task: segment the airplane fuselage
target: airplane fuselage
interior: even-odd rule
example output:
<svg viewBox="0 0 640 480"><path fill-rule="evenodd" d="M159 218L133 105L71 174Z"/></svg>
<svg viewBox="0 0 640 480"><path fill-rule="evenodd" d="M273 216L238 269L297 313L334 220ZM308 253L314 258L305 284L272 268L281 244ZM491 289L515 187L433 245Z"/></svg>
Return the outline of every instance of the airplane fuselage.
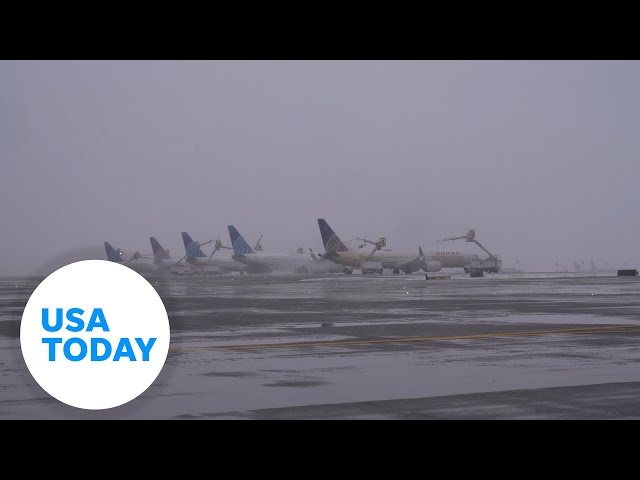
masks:
<svg viewBox="0 0 640 480"><path fill-rule="evenodd" d="M185 259L185 262L192 267L198 270L217 272L215 271L226 272L239 272L245 270L246 265L233 259L232 256L223 254L215 254L210 260L209 257L194 257Z"/></svg>
<svg viewBox="0 0 640 480"><path fill-rule="evenodd" d="M247 271L258 273L268 273L276 271L299 273L308 273L312 271L311 260L309 256L302 254L257 253L251 253L249 254L237 254L232 257L247 267Z"/></svg>
<svg viewBox="0 0 640 480"><path fill-rule="evenodd" d="M443 268L463 268L468 265L474 260L480 259L478 255L458 252L454 251L432 251L424 257L428 260L440 262Z"/></svg>
<svg viewBox="0 0 640 480"><path fill-rule="evenodd" d="M367 252L352 250L337 252L329 252L324 254L323 257L336 263L357 268L360 268L363 262L380 262L385 269L406 269L409 265L412 271L417 271L420 269L419 258L416 252L388 251L377 251L372 254Z"/></svg>

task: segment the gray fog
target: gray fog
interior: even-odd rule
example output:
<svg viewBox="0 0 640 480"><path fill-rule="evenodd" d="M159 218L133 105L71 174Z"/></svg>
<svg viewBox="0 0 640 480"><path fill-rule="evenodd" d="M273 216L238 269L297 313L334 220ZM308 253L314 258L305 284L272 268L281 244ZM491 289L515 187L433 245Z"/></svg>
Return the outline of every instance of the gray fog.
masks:
<svg viewBox="0 0 640 480"><path fill-rule="evenodd" d="M104 240L126 251L150 252L149 236L155 236L172 254L183 255L181 230L202 241L219 236L228 245L227 224L234 224L251 244L263 233L264 251L287 253L299 247L323 250L316 218L324 217L342 239L386 237L391 249L442 249L481 253L476 245L462 241L437 243L443 237L459 235L474 227L478 240L510 266L517 260L531 271L554 271L556 262L569 266L574 262L640 267L640 158L640 64L636 61L1 61L0 70L0 276L38 273L61 256L92 252L105 259Z"/></svg>

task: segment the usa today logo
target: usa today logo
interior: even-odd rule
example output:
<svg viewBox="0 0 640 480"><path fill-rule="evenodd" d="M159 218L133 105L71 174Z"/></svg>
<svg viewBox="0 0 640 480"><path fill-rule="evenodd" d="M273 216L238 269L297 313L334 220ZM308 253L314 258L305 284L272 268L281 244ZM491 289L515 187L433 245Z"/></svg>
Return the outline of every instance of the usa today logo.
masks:
<svg viewBox="0 0 640 480"><path fill-rule="evenodd" d="M41 282L30 297L22 316L20 336L22 353L30 373L45 391L60 401L78 408L96 410L117 407L138 397L155 381L166 361L170 340L170 330L167 312L158 294L145 278L126 266L102 260L89 260L70 264L54 272Z"/></svg>

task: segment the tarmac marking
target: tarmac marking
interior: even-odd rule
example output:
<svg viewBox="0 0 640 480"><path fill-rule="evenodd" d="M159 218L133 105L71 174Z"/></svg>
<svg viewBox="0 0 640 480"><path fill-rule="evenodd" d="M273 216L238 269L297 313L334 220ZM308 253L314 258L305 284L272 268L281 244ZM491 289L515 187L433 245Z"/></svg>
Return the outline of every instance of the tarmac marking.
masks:
<svg viewBox="0 0 640 480"><path fill-rule="evenodd" d="M440 341L509 337L538 336L546 335L561 334L616 333L624 329L640 328L638 325L606 325L608 326L573 328L569 329L560 329L538 330L518 332L501 332L481 334L422 337L392 338L379 339L345 340L289 343L242 345L211 347L191 347L170 349L171 352L206 350L251 350L284 348L353 345L362 345L384 343L396 343Z"/></svg>

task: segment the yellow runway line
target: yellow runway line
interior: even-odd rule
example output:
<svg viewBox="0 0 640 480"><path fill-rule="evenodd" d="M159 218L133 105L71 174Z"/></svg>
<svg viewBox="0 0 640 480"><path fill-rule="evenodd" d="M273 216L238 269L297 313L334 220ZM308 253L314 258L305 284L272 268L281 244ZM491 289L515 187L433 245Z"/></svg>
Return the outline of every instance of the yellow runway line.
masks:
<svg viewBox="0 0 640 480"><path fill-rule="evenodd" d="M170 352L176 352L204 350L218 350L222 351L231 350L250 350L303 347L330 346L353 345L363 345L381 343L396 343L440 341L510 337L538 336L542 335L588 333L615 333L624 329L635 328L640 328L638 325L606 325L608 326L573 328L574 329L560 329L538 330L518 332L501 332L481 334L423 337L393 338L362 340L346 340L272 344L241 345L213 347L194 347L170 349Z"/></svg>

